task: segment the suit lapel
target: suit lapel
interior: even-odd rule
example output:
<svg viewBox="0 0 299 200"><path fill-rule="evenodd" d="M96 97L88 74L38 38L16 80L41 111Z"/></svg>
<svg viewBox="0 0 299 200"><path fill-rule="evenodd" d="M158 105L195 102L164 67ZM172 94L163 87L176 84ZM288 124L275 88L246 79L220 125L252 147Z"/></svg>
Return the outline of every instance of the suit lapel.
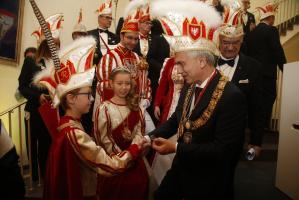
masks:
<svg viewBox="0 0 299 200"><path fill-rule="evenodd" d="M152 42L152 40L151 33L148 37L148 49L147 56L148 56L151 49L151 48L152 44L151 46Z"/></svg>
<svg viewBox="0 0 299 200"><path fill-rule="evenodd" d="M217 73L213 80L211 81L202 97L202 98L198 104L195 108L195 109L190 118L192 119L190 120L194 120L196 119L201 115L203 111L208 105L210 101L212 95L218 83L220 78L220 74L218 70L217 69Z"/></svg>
<svg viewBox="0 0 299 200"><path fill-rule="evenodd" d="M239 59L237 64L236 69L233 75L231 82L237 85L239 80L240 80L240 77L242 77L243 71L242 62L243 64L243 57L240 53L239 55Z"/></svg>

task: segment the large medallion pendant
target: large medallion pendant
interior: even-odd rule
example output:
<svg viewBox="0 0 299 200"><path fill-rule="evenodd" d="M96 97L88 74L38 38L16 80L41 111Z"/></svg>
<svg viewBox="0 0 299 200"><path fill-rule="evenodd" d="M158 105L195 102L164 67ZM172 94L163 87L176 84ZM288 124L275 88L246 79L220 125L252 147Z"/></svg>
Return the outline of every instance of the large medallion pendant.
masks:
<svg viewBox="0 0 299 200"><path fill-rule="evenodd" d="M183 140L185 144L190 144L192 141L192 132L185 132L183 136Z"/></svg>
<svg viewBox="0 0 299 200"><path fill-rule="evenodd" d="M132 134L128 127L126 127L122 130L122 134L123 138L129 141L132 140Z"/></svg>
<svg viewBox="0 0 299 200"><path fill-rule="evenodd" d="M185 123L185 127L187 130L191 129L192 123L190 120L187 120Z"/></svg>

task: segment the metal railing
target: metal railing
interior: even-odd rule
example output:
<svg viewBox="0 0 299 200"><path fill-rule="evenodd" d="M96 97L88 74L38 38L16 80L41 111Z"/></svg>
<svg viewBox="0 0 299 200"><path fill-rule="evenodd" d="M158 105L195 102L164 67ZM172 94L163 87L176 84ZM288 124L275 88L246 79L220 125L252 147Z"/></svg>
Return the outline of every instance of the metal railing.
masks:
<svg viewBox="0 0 299 200"><path fill-rule="evenodd" d="M24 120L24 118L25 114L23 106L24 107L26 103L26 101L25 101L14 106L0 113L0 118L4 121L5 117L7 117L8 121L8 132L10 137L18 150L19 158L20 156L20 161L19 166L20 164L21 173L25 181L27 178L29 182L28 189L29 190L33 190L32 173L31 150L30 152L31 146L31 139L30 120L30 116L28 119ZM25 125L25 120L27 124L27 146L26 143L26 139L24 142L23 137L23 133L25 133L24 129ZM13 115L17 110L17 121L13 121ZM28 165L28 172L26 173L24 172L24 168L27 167ZM17 127L16 131L13 131L14 126L18 126ZM41 181L39 177L38 185L42 184L41 183ZM23 150L28 153L26 154L28 155L24 155ZM28 160L28 164L26 164L25 160ZM27 147L24 149L22 148Z"/></svg>

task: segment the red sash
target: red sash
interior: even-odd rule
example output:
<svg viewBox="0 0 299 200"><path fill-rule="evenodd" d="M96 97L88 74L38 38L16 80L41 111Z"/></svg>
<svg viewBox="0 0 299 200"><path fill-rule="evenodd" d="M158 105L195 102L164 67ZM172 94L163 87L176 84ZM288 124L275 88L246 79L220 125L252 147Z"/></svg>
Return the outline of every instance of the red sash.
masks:
<svg viewBox="0 0 299 200"><path fill-rule="evenodd" d="M128 122L128 128L131 132L133 135L133 131L135 127L141 119L140 112L138 111L131 111L129 114L120 125L113 130L112 131L112 136L117 145L123 150L127 149L131 144L132 141L128 140L127 139L123 137L122 132L124 129L126 124L124 123Z"/></svg>

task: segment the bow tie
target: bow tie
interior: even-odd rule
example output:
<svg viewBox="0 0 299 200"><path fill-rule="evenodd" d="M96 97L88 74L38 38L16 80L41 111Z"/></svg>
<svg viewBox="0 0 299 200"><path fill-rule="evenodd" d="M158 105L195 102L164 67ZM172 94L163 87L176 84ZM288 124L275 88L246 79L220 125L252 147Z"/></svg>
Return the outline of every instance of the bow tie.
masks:
<svg viewBox="0 0 299 200"><path fill-rule="evenodd" d="M220 57L218 60L218 66L220 66L226 64L230 66L231 67L233 67L235 62L235 59L225 60Z"/></svg>
<svg viewBox="0 0 299 200"><path fill-rule="evenodd" d="M105 29L99 29L99 32L102 33L107 33L108 35L108 29L104 30Z"/></svg>

